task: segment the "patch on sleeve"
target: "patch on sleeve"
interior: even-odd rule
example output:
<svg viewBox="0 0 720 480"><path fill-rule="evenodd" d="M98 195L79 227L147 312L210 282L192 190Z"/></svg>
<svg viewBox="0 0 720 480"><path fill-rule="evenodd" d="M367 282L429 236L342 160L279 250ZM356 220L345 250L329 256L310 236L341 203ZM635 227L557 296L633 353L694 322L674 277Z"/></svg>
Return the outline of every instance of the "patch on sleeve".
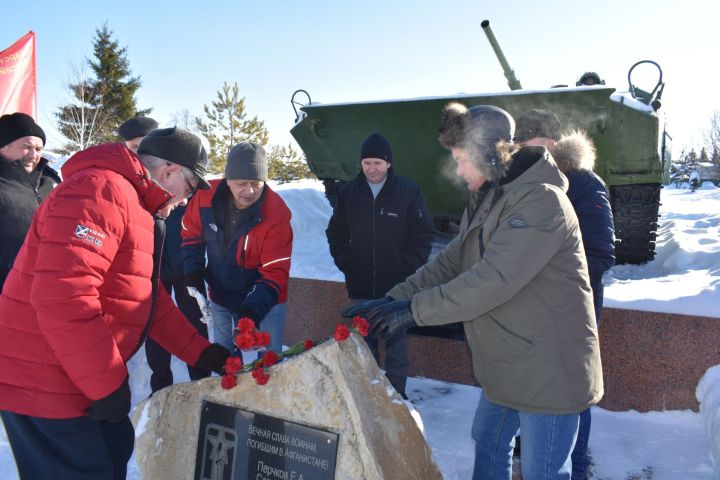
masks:
<svg viewBox="0 0 720 480"><path fill-rule="evenodd" d="M513 215L508 221L511 228L526 228L529 226L528 225L521 213L516 213L518 214Z"/></svg>
<svg viewBox="0 0 720 480"><path fill-rule="evenodd" d="M102 233L83 225L77 224L75 232L75 236L80 239L97 246L101 247L106 236Z"/></svg>

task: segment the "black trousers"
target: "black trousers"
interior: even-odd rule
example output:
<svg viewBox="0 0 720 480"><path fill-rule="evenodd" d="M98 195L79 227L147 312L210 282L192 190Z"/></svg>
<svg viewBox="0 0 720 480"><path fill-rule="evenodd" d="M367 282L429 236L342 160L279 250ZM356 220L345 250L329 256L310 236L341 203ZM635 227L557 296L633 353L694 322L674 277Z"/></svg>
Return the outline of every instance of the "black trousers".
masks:
<svg viewBox="0 0 720 480"><path fill-rule="evenodd" d="M0 412L21 480L47 479L58 480L125 480L127 471L127 464L132 454L134 446L134 429L128 417L118 423L98 422L86 416L64 419L49 419L18 414L3 411Z"/></svg>
<svg viewBox="0 0 720 480"><path fill-rule="evenodd" d="M145 343L146 358L151 371L151 389L153 393L173 384L173 376L171 368L171 354L164 349L156 342L148 337ZM180 310L204 337L208 338L207 325L201 321L202 314L195 299L189 295L182 276L167 280L161 281L170 295L174 291L176 304ZM213 373L208 370L199 369L193 366L187 365L190 380L196 380L208 377Z"/></svg>

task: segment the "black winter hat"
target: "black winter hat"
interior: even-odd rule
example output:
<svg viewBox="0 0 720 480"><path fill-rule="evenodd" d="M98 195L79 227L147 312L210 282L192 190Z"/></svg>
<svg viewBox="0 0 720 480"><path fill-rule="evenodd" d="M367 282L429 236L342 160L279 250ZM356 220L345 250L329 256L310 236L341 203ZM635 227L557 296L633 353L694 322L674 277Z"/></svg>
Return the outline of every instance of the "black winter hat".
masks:
<svg viewBox="0 0 720 480"><path fill-rule="evenodd" d="M390 144L387 138L381 132L374 132L364 140L361 149L360 159L362 160L366 158L378 158L386 161L392 163L392 153Z"/></svg>
<svg viewBox="0 0 720 480"><path fill-rule="evenodd" d="M500 141L512 142L515 127L515 122L508 112L498 107L490 105L477 105L469 109L472 132L468 133L474 140L493 145Z"/></svg>
<svg viewBox="0 0 720 480"><path fill-rule="evenodd" d="M549 138L556 141L560 139L561 135L561 126L558 118L554 113L544 110L534 109L526 112L519 116L516 123L515 142L524 142L537 137Z"/></svg>
<svg viewBox="0 0 720 480"><path fill-rule="evenodd" d="M236 145L230 150L225 170L225 179L231 180L235 179L244 180L257 180L266 181L268 178L268 163L266 153L264 149L261 145L251 142L243 142Z"/></svg>
<svg viewBox="0 0 720 480"><path fill-rule="evenodd" d="M44 146L46 142L46 137L42 128L35 122L31 116L21 112L17 112L12 114L7 114L0 116L0 148L5 146L20 138L28 136L32 136L40 138Z"/></svg>
<svg viewBox="0 0 720 480"><path fill-rule="evenodd" d="M140 137L144 137L151 131L158 128L158 123L153 118L142 116L137 116L126 121L118 128L117 133L123 140L128 141Z"/></svg>
<svg viewBox="0 0 720 480"><path fill-rule="evenodd" d="M208 159L206 151L199 137L188 130L178 127L172 127L153 130L145 136L139 145L137 151L138 155L144 154L154 156L188 168L199 178L198 188L204 190L210 189L210 186L206 180Z"/></svg>

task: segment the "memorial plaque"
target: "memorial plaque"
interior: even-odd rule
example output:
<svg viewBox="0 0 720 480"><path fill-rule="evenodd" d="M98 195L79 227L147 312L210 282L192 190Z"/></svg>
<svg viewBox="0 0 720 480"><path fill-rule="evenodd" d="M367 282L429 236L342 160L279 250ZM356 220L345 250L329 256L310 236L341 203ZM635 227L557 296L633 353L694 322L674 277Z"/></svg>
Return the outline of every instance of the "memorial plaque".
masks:
<svg viewBox="0 0 720 480"><path fill-rule="evenodd" d="M273 417L203 400L197 449L195 473L195 480L322 480L335 478L338 434L328 431Z"/></svg>

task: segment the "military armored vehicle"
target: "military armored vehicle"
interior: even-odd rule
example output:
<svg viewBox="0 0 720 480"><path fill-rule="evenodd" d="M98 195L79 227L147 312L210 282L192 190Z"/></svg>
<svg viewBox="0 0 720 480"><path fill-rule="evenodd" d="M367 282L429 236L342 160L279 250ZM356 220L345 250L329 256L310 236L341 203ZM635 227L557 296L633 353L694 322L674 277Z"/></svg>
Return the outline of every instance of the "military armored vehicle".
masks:
<svg viewBox="0 0 720 480"><path fill-rule="evenodd" d="M667 182L670 164L668 136L661 126L658 111L664 86L660 66L649 60L638 61L628 71L628 92L620 93L600 82L572 87L563 86L544 90L524 90L510 68L486 20L481 24L500 62L511 88L508 92L330 104L314 103L306 90L296 90L291 99L296 118L291 133L305 154L309 168L326 185L326 193L331 202L338 186L356 175L360 167L359 151L362 141L373 131L382 131L392 144L395 172L413 179L420 185L426 197L438 231L453 233L466 202L466 189L453 180L452 158L437 142L437 128L443 106L452 100L468 105L489 104L503 108L516 117L529 109L540 108L555 112L566 129L581 128L587 131L597 147L596 173L603 178L610 190L617 238L616 251L617 263L642 264L654 258L661 186ZM632 83L634 69L644 63L657 68L658 79L653 89L643 90Z"/></svg>

